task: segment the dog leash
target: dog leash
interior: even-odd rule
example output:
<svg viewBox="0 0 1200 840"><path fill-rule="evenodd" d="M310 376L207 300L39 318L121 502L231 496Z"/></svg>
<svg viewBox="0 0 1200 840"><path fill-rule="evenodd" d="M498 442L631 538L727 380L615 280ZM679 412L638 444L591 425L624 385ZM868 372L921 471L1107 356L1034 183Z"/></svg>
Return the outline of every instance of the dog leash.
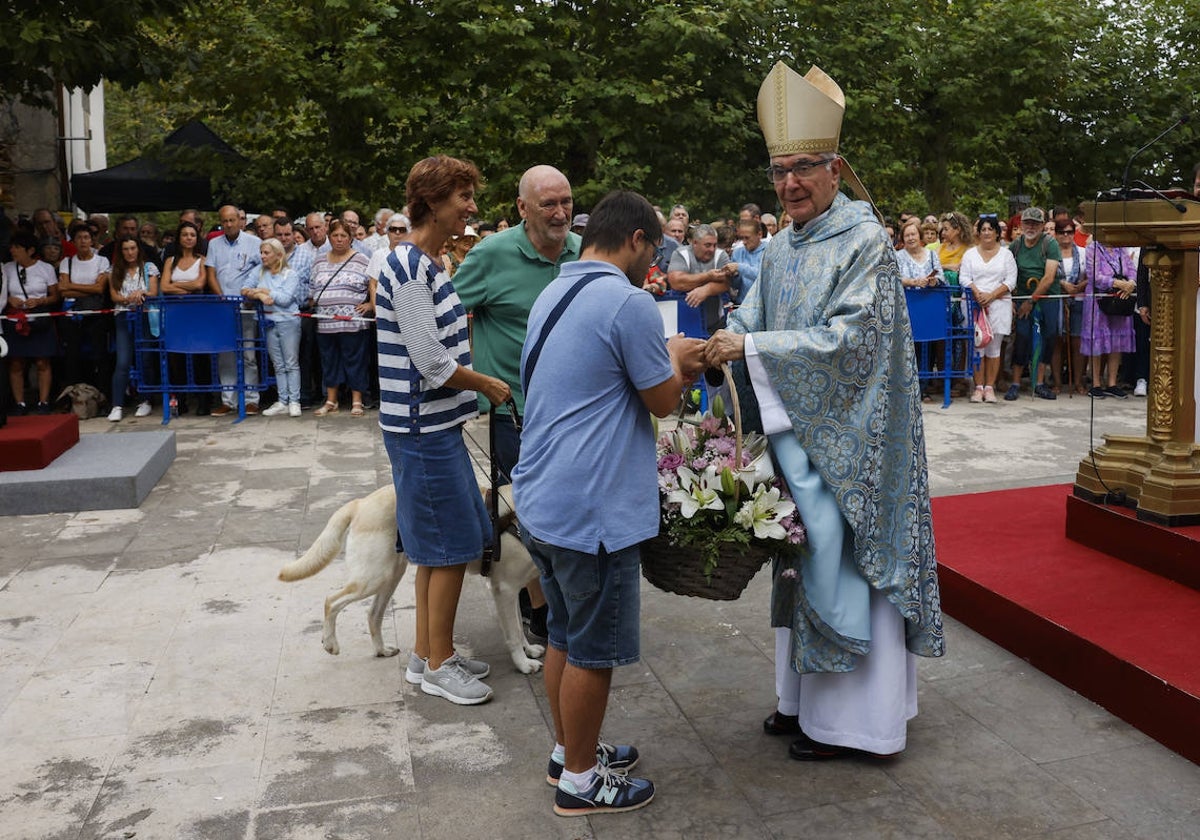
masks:
<svg viewBox="0 0 1200 840"><path fill-rule="evenodd" d="M481 576L486 577L490 576L492 564L501 561L501 535L506 528L502 527L499 506L499 490L501 478L506 478L511 484L511 478L504 475L499 466L495 445L497 416L496 406L492 405L489 411L488 444L490 481L491 485L489 496L489 516L491 520L493 532L493 542L484 548L481 560ZM521 426L514 399L510 396L504 403L509 409L514 424L519 434Z"/></svg>

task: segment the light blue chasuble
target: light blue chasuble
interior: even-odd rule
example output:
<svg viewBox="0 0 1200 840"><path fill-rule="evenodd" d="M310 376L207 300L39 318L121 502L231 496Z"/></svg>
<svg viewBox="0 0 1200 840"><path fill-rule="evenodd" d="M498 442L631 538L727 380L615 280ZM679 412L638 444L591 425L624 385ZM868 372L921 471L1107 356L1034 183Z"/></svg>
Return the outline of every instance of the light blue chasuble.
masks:
<svg viewBox="0 0 1200 840"><path fill-rule="evenodd" d="M825 503L808 512L796 499L806 526L820 539L844 528L843 547L824 551L814 544L795 578L776 573L773 591L773 623L793 629L793 664L801 673L850 671L871 648L867 623L869 588L881 591L906 619L906 648L917 655L942 656L944 644L916 360L903 290L892 249L870 206L838 194L829 210L800 229L781 230L768 244L759 278L740 307L729 316L730 331L753 334L754 347L790 421L792 442L772 435L772 449L784 477L802 496L813 471L836 502L837 514ZM738 377L748 385L743 364ZM856 586L852 572L865 584Z"/></svg>

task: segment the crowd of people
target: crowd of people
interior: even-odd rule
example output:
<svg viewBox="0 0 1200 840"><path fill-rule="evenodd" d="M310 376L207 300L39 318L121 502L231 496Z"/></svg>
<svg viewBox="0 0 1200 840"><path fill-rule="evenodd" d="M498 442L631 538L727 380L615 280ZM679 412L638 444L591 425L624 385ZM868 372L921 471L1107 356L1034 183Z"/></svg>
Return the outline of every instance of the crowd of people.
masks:
<svg viewBox="0 0 1200 840"><path fill-rule="evenodd" d="M248 217L244 209L227 206L209 231L199 211L184 210L175 229L164 231L131 215L117 216L112 238L107 215L96 213L62 227L59 216L44 208L15 225L4 270L8 352L9 413L50 413L54 395L79 382L94 386L109 400L111 421L121 421L129 404L140 417L152 412L152 401L131 387L135 325L147 296L231 293L262 304L272 325L267 341L277 397L264 414L338 413L348 399L350 415L360 417L379 400L373 293L386 256L410 233L407 213L379 207L368 226L352 207L338 213L316 212L294 219L283 207ZM1099 399L1146 395L1149 365L1149 290L1135 251L1096 244L1085 227L1083 210L1057 206L1047 213L1038 208L1022 208L1007 218L985 213L972 220L957 211L922 216L906 212L883 220L906 288L946 286L965 291L985 311L992 338L979 348L974 379L955 382L953 395L984 403L1018 399L1037 335L1042 361L1028 373L1031 394L1050 401L1067 390ZM753 286L769 239L792 222L785 210L778 217L749 202L734 216L697 223L682 204L661 212L664 251L649 269L642 287L657 295L676 294L697 310L705 332L717 329ZM438 257L452 278L474 244L510 226L505 218L493 222L472 216L462 233L447 238ZM214 408L212 396L202 392L193 407L184 394L176 401L180 411L224 415L236 410L236 393L224 389ZM214 392L233 383L237 364L231 352L217 358ZM1129 297L1136 305L1115 307L1113 315L1100 305L1106 296ZM171 355L170 381L186 381L184 359ZM568 229L580 235L587 226L588 214L573 214ZM213 379L203 358L193 374L202 387ZM247 414L259 412L259 393L247 393ZM255 384L258 367L247 355L247 382ZM966 348L955 348L953 369L961 368ZM146 377L155 376L151 357L143 360Z"/></svg>

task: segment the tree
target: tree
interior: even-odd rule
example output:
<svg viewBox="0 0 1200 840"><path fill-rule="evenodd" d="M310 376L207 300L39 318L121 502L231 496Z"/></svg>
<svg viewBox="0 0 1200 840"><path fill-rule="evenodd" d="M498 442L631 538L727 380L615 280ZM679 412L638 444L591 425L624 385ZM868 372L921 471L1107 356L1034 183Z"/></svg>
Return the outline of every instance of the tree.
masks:
<svg viewBox="0 0 1200 840"><path fill-rule="evenodd" d="M0 40L0 97L49 107L58 82L69 88L92 88L103 78L115 83L131 83L169 75L176 65L174 54L165 48L160 28L192 4L193 0L103 0L86 3L68 3L50 0L9 0L4 35Z"/></svg>
<svg viewBox="0 0 1200 840"><path fill-rule="evenodd" d="M774 195L760 171L766 156L754 114L758 86L773 62L782 57L803 74L812 63L829 72L847 93L842 149L884 209L998 211L1022 178L1038 202L1071 202L1111 183L1131 151L1200 87L1196 60L1177 44L1196 43L1200 25L1183 0L1150 0L1136 11L1095 0L1049 6L1040 0L841 0L837 4L764 0L547 0L517 5L489 0L328 0L317 9L289 0L223 0L218 12L189 5L151 33L185 73L110 91L110 139L130 157L188 118L200 117L250 160L233 178L236 200L252 207L281 201L296 210L355 202L365 206L403 204L403 180L416 159L439 152L471 157L490 182L479 203L485 216L512 215L520 172L534 163L552 163L567 172L582 208L616 186L640 190L663 204L683 201L700 217L711 218L751 200L773 207ZM1197 136L1189 129L1176 133L1145 171L1156 176L1189 168Z"/></svg>

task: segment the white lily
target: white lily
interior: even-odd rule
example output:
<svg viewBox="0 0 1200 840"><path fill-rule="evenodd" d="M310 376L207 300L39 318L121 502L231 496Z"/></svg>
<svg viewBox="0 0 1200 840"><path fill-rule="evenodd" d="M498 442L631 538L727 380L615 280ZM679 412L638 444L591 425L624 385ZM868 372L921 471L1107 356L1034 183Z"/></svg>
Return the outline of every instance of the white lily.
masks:
<svg viewBox="0 0 1200 840"><path fill-rule="evenodd" d="M753 530L755 538L782 540L787 536L786 529L778 522L795 512L795 504L790 500L781 500L780 488L772 488L761 487L757 493L743 504L734 517L734 522L747 530Z"/></svg>
<svg viewBox="0 0 1200 840"><path fill-rule="evenodd" d="M758 455L748 464L737 471L738 477L749 491L753 492L756 485L768 483L775 477L772 460L766 449L764 438Z"/></svg>
<svg viewBox="0 0 1200 840"><path fill-rule="evenodd" d="M690 519L699 511L705 509L721 510L725 507L720 495L720 478L714 467L708 467L699 475L687 467L681 466L675 471L679 474L680 488L670 492L667 497L668 502L681 504L680 511L685 519Z"/></svg>

